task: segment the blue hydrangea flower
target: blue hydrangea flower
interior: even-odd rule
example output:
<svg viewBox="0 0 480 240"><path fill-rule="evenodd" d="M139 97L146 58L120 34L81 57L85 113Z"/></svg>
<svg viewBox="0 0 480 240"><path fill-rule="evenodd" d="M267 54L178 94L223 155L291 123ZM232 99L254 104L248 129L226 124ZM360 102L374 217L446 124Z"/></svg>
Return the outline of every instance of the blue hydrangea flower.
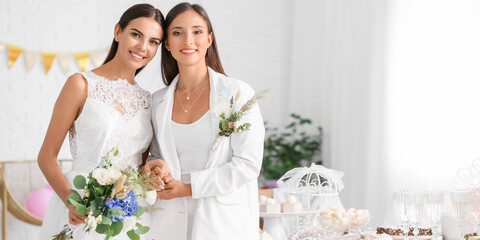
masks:
<svg viewBox="0 0 480 240"><path fill-rule="evenodd" d="M134 191L133 190L128 192L127 196L123 199L119 199L115 198L111 199L106 202L104 207L104 211L110 212L112 216L110 216L112 222L123 221L124 218L132 216L138 209L138 203L136 195Z"/></svg>

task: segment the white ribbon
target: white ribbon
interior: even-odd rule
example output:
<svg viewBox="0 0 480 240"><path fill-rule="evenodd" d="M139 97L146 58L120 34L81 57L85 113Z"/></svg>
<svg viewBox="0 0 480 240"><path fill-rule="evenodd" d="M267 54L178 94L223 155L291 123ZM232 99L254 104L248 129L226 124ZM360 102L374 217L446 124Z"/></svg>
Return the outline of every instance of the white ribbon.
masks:
<svg viewBox="0 0 480 240"><path fill-rule="evenodd" d="M210 146L211 151L214 151L218 145L220 141L221 140L222 140L224 136L218 136L218 134L211 146L211 148Z"/></svg>

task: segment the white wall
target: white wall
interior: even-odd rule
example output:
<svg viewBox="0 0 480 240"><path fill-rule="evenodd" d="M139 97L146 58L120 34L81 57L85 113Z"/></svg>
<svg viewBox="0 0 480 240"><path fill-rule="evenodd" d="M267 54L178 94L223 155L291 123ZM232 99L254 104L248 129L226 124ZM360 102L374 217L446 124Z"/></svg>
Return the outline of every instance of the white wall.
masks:
<svg viewBox="0 0 480 240"><path fill-rule="evenodd" d="M270 89L268 97L261 103L265 120L274 123L280 123L287 114L285 96L287 89L286 82L289 76L289 57L291 45L291 17L290 9L292 4L288 1L251 1L228 2L220 1L200 1L210 15L216 33L221 56L226 72L231 76L246 81L257 90ZM92 50L109 46L112 40L113 27L125 9L139 1L71 1L49 0L45 1L3 0L0 10L0 42L16 45L27 49L48 52L78 52ZM7 50L0 54L0 124L0 160L12 160L35 159L47 128L55 100L67 77L62 71L56 59L48 75L44 74L43 65L40 60L30 72L26 71L25 58L21 55L12 68L8 69ZM152 92L164 86L161 80L158 55L137 78L140 85ZM158 7L165 16L168 11L178 1L147 1ZM70 158L68 144L64 144L58 158ZM80 71L75 62L68 75ZM90 62L89 69L94 68Z"/></svg>

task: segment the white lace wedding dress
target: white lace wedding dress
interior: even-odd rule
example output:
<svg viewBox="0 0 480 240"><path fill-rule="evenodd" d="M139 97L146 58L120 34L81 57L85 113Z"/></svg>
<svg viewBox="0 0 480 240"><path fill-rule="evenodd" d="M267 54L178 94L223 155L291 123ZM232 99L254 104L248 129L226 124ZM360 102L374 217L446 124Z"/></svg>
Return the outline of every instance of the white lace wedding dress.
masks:
<svg viewBox="0 0 480 240"><path fill-rule="evenodd" d="M82 73L88 84L88 95L81 114L73 124L69 132L70 147L73 159L73 166L71 171L65 174L67 180L73 188L73 178L79 174L86 175L96 167L104 155L114 147L118 147L119 153L116 163L122 166L133 164L140 165L142 153L148 148L152 137L151 114L151 94L136 84L130 84L126 79L119 79L114 81L103 78L91 72ZM68 210L58 196L55 194L50 202L40 233L39 240L48 240L61 231L64 225L68 223ZM83 224L76 228L73 235L75 240L104 239L106 235L102 235L92 232L87 234L83 232ZM141 222L148 225L148 213L143 213ZM111 239L129 239L124 232Z"/></svg>

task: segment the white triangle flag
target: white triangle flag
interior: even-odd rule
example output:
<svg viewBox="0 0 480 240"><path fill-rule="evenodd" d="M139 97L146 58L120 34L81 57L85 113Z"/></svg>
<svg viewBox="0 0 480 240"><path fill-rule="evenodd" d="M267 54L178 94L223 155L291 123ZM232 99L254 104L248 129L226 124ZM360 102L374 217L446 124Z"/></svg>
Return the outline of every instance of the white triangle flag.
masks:
<svg viewBox="0 0 480 240"><path fill-rule="evenodd" d="M105 59L105 49L98 49L100 50L95 50L90 52L90 56L95 67L99 67L103 62Z"/></svg>
<svg viewBox="0 0 480 240"><path fill-rule="evenodd" d="M68 74L68 72L72 64L74 59L74 55L71 53L58 53L57 57L58 55L59 62L63 72L66 74Z"/></svg>
<svg viewBox="0 0 480 240"><path fill-rule="evenodd" d="M36 51L26 50L24 50L26 63L28 72L30 72L33 67L37 62L40 56L40 52Z"/></svg>

